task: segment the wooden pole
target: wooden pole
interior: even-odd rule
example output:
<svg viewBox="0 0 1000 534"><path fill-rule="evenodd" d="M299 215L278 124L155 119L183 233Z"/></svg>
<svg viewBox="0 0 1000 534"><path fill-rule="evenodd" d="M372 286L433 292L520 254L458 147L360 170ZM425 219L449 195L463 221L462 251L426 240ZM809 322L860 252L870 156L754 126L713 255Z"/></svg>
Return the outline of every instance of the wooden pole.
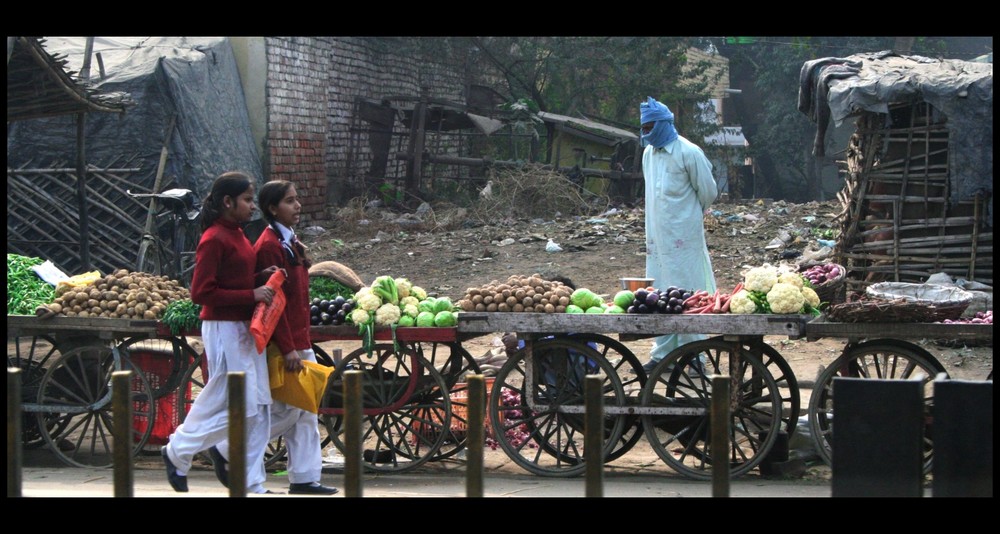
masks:
<svg viewBox="0 0 1000 534"><path fill-rule="evenodd" d="M585 415L584 434L585 438L584 449L585 474L586 480L585 497L603 497L603 470L604 414L602 387L605 378L603 374L598 375L588 375L585 380Z"/></svg>
<svg viewBox="0 0 1000 534"><path fill-rule="evenodd" d="M227 376L228 381L229 429L229 497L246 497L247 476L246 443L247 439L246 422L246 398L245 394L246 382L245 372L229 372Z"/></svg>
<svg viewBox="0 0 1000 534"><path fill-rule="evenodd" d="M482 374L468 376L467 419L467 433L466 444L467 456L466 471L467 475L466 484L466 497L484 497L483 479L484 475L485 405L485 380Z"/></svg>
<svg viewBox="0 0 1000 534"><path fill-rule="evenodd" d="M711 379L712 387L711 410L711 457L713 461L712 476L712 483L713 497L729 497L729 471L728 467L730 420L730 377L722 375L713 375Z"/></svg>
<svg viewBox="0 0 1000 534"><path fill-rule="evenodd" d="M116 371L112 375L113 448L113 464L114 496L120 498L134 497L134 479L132 455L133 447L133 409L130 397L131 389L132 371ZM147 424L152 425L155 421L149 420ZM151 398L147 402L154 402Z"/></svg>
<svg viewBox="0 0 1000 534"><path fill-rule="evenodd" d="M362 471L362 400L361 391L363 372L358 370L351 370L344 373L343 395L345 408L344 413L345 473L345 497L362 497L362 483L361 479Z"/></svg>
<svg viewBox="0 0 1000 534"><path fill-rule="evenodd" d="M77 118L77 138L76 169L78 178L77 185L77 198L79 217L79 230L81 270L88 273L91 269L89 242L89 214L87 206L86 177L87 170L85 160L85 125L86 113L78 113Z"/></svg>
<svg viewBox="0 0 1000 534"><path fill-rule="evenodd" d="M7 497L22 497L22 418L21 395L21 368L7 367Z"/></svg>

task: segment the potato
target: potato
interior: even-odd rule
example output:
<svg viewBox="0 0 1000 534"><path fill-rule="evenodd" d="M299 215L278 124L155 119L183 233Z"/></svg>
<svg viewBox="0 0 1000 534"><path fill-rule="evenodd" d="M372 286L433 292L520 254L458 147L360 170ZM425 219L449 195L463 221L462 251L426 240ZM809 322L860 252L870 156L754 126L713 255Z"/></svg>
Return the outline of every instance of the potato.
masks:
<svg viewBox="0 0 1000 534"><path fill-rule="evenodd" d="M535 304L539 303L542 299L542 294L540 293L534 293L531 297Z"/></svg>
<svg viewBox="0 0 1000 534"><path fill-rule="evenodd" d="M100 307L100 302L98 299L92 298L86 302L86 306L87 308L91 308Z"/></svg>
<svg viewBox="0 0 1000 534"><path fill-rule="evenodd" d="M489 295L484 296L483 300L483 304L487 305L488 306L493 303L494 299L493 295L491 294Z"/></svg>
<svg viewBox="0 0 1000 534"><path fill-rule="evenodd" d="M91 315L98 315L104 311L100 306L94 306L89 309Z"/></svg>
<svg viewBox="0 0 1000 534"><path fill-rule="evenodd" d="M82 311L82 310L76 314L78 315L76 316L83 317L88 317L89 315L90 314L86 311Z"/></svg>
<svg viewBox="0 0 1000 534"><path fill-rule="evenodd" d="M509 288L507 289L502 289L501 293L504 299L508 299L507 298L512 296L511 290Z"/></svg>
<svg viewBox="0 0 1000 534"><path fill-rule="evenodd" d="M570 298L566 296L560 296L558 300L558 305L564 307L568 306L570 303Z"/></svg>
<svg viewBox="0 0 1000 534"><path fill-rule="evenodd" d="M116 315L123 315L126 313L127 309L127 304L123 303L119 303L117 307L115 309L113 313Z"/></svg>
<svg viewBox="0 0 1000 534"><path fill-rule="evenodd" d="M508 296L505 301L505 302L508 307L512 307L516 304L517 304L518 300L516 297L512 296Z"/></svg>
<svg viewBox="0 0 1000 534"><path fill-rule="evenodd" d="M543 308L545 313L553 313L556 311L555 308L552 304L546 303Z"/></svg>
<svg viewBox="0 0 1000 534"><path fill-rule="evenodd" d="M143 319L149 320L153 320L157 319L157 313L156 313L151 310L146 310L143 315Z"/></svg>
<svg viewBox="0 0 1000 534"><path fill-rule="evenodd" d="M534 300L530 297L526 296L521 300L521 304L526 308L530 306L533 306L534 302Z"/></svg>
<svg viewBox="0 0 1000 534"><path fill-rule="evenodd" d="M47 307L54 313L60 313L64 310L61 304L57 302L55 302L51 304Z"/></svg>
<svg viewBox="0 0 1000 534"><path fill-rule="evenodd" d="M562 305L559 305L555 306L555 312L558 313L564 313L566 309L566 306Z"/></svg>
<svg viewBox="0 0 1000 534"><path fill-rule="evenodd" d="M509 312L511 308L506 302L502 302L504 303L500 303L497 307L497 311L500 312Z"/></svg>
<svg viewBox="0 0 1000 534"><path fill-rule="evenodd" d="M485 312L486 310L486 305L480 302L475 305L475 311L478 312Z"/></svg>
<svg viewBox="0 0 1000 534"><path fill-rule="evenodd" d="M522 312L524 311L524 307L522 304L518 303L512 308L513 312Z"/></svg>
<svg viewBox="0 0 1000 534"><path fill-rule="evenodd" d="M141 316L148 308L147 304L144 302L137 302L134 307L136 315L140 315Z"/></svg>
<svg viewBox="0 0 1000 534"><path fill-rule="evenodd" d="M477 305L483 303L484 297L481 295L477 294L472 297L472 302Z"/></svg>
<svg viewBox="0 0 1000 534"><path fill-rule="evenodd" d="M525 295L525 291L522 289L517 289L514 294L515 298L520 301L524 299Z"/></svg>
<svg viewBox="0 0 1000 534"><path fill-rule="evenodd" d="M486 311L489 312L496 312L498 307L499 306L495 303L491 303L486 306Z"/></svg>

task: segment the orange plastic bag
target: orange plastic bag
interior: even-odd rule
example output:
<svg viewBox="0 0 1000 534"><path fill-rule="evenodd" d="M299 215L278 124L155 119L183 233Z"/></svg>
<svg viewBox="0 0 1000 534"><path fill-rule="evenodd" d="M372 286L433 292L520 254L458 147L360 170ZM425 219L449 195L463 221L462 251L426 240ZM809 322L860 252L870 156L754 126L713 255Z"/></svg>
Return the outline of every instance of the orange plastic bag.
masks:
<svg viewBox="0 0 1000 534"><path fill-rule="evenodd" d="M257 351L261 354L267 345L286 306L286 298L282 289L285 278L284 271L278 270L270 276L266 284L274 290L274 295L270 304L258 302L255 307L250 326L250 331L254 338Z"/></svg>
<svg viewBox="0 0 1000 534"><path fill-rule="evenodd" d="M272 343L267 346L267 359L272 399L317 414L330 375L335 368L306 360L302 360L303 368L299 373L287 372L284 367L284 358L276 345Z"/></svg>

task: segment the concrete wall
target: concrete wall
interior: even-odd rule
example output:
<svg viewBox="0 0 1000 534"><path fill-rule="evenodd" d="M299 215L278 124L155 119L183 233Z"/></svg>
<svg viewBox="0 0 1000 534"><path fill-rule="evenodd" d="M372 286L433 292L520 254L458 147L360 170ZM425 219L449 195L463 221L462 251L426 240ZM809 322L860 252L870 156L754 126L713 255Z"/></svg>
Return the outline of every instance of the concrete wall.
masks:
<svg viewBox="0 0 1000 534"><path fill-rule="evenodd" d="M229 37L239 71L251 127L251 131L259 154L264 155L267 118L266 93L266 82L267 62L263 37Z"/></svg>

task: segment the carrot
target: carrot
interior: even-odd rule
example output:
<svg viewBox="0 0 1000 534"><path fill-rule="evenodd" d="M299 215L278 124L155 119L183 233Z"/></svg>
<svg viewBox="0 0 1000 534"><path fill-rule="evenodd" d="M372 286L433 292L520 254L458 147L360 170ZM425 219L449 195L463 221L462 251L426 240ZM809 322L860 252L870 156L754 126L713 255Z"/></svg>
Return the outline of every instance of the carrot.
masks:
<svg viewBox="0 0 1000 534"><path fill-rule="evenodd" d="M721 313L721 300L720 291L716 290L713 308L713 313Z"/></svg>
<svg viewBox="0 0 1000 534"><path fill-rule="evenodd" d="M733 295L729 295L725 300L722 305L721 309L721 313L729 313L732 296Z"/></svg>
<svg viewBox="0 0 1000 534"><path fill-rule="evenodd" d="M744 286L742 282L739 282L735 287L731 293L732 296L741 290L742 290Z"/></svg>
<svg viewBox="0 0 1000 534"><path fill-rule="evenodd" d="M686 307L698 301L699 298L703 296L708 294L708 292L704 290L698 290L690 297L683 302L683 306Z"/></svg>

